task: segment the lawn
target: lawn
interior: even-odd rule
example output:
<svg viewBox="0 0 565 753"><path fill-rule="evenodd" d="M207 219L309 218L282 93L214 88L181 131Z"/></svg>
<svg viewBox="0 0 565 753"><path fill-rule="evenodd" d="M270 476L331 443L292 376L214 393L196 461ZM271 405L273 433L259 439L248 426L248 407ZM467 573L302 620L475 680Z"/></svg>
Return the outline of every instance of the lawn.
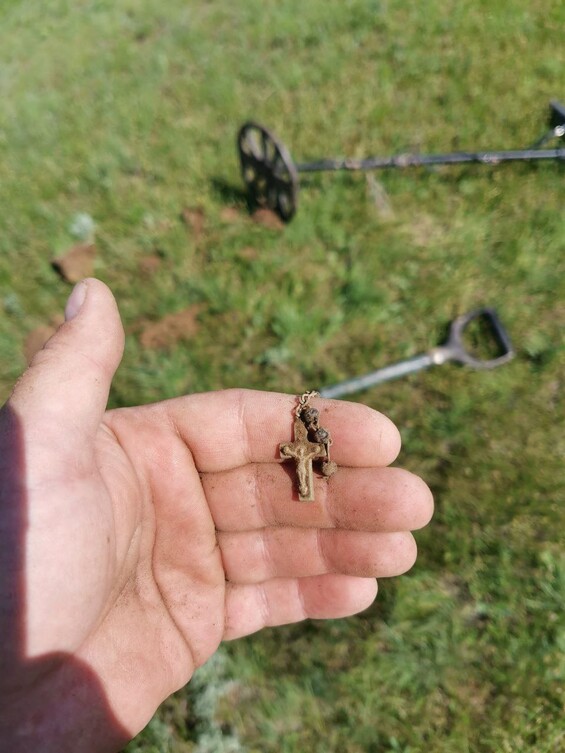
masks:
<svg viewBox="0 0 565 753"><path fill-rule="evenodd" d="M420 556L411 574L381 583L377 603L359 618L270 630L224 647L190 684L166 702L127 753L427 753L558 753L565 750L564 380L565 260L564 166L555 162L303 176L297 216L285 227L261 224L250 217L234 146L239 125L252 118L274 130L299 162L321 157L526 147L546 131L549 100L565 100L565 5L544 0L416 2L412 0L247 0L121 0L4 0L0 8L0 394L3 399L24 367L31 334L57 322L71 286L53 270L52 261L80 243L95 242L94 274L109 284L118 299L127 334L126 354L111 395L111 406L138 404L196 391L238 386L296 393L347 378L429 349L440 342L451 319L479 305L496 306L518 352L513 362L487 373L446 365L352 396L388 414L400 426L404 447L398 463L423 476L435 492L437 511L429 528L417 534Z"/></svg>

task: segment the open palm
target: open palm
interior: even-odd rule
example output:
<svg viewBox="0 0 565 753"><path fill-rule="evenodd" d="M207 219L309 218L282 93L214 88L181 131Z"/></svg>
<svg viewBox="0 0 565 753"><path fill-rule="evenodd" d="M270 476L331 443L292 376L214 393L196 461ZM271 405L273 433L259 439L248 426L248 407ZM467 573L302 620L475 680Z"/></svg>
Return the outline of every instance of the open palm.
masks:
<svg viewBox="0 0 565 753"><path fill-rule="evenodd" d="M331 480L315 479L315 503L299 503L292 464L281 464L277 446L291 438L295 398L286 395L239 390L194 395L152 405L105 412L108 390L123 349L123 333L113 298L102 282L84 282L85 302L36 358L1 414L0 444L4 457L12 456L10 478L0 499L16 496L26 518L10 549L12 577L21 580L20 613L7 613L20 657L5 685L15 715L21 697L43 709L22 739L50 735L57 712L68 698L81 730L96 722L96 733L85 732L85 750L114 750L146 724L161 701L188 681L195 667L208 660L222 640L243 636L269 625L350 615L368 606L376 596L376 577L400 574L414 563L416 548L409 530L427 524L432 506L430 491L417 477L398 468L386 468L399 451L398 431L386 417L359 404L317 400L322 422L333 435L332 457L341 468ZM82 683L68 667L81 665L91 672L114 724L104 723L101 703L89 704L94 721L76 700ZM59 723L59 738L53 750L66 750L65 737L76 740L77 722ZM55 693L57 705L44 702Z"/></svg>

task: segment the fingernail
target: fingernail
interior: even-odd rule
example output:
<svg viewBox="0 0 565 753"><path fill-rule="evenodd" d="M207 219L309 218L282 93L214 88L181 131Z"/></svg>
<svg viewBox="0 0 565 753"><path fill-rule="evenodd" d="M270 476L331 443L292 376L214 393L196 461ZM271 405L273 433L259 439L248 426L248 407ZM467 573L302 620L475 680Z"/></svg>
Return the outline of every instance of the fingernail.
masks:
<svg viewBox="0 0 565 753"><path fill-rule="evenodd" d="M65 320L68 321L72 320L79 312L85 300L87 291L87 284L83 281L75 285L67 301L65 309Z"/></svg>

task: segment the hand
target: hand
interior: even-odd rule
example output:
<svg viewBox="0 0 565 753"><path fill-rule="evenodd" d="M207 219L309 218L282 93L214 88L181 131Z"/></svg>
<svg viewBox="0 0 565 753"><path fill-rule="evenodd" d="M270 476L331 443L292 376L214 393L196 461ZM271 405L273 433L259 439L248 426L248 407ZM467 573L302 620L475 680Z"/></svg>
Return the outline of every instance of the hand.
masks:
<svg viewBox="0 0 565 753"><path fill-rule="evenodd" d="M330 430L339 471L329 480L315 479L316 502L302 503L297 500L294 463L280 463L278 444L292 437L295 396L239 390L194 395L147 406L105 412L110 383L123 353L123 333L115 301L106 286L92 278L76 286L67 306L65 323L32 362L0 414L0 632L0 735L10 751L114 751L144 727L161 701L188 681L193 671L214 653L221 641L247 635L261 628L312 618L339 618L369 607L376 595L376 577L400 574L414 563L417 548L409 531L427 524L432 512L431 494L421 480L404 470L384 467L395 459L400 445L398 431L386 417L360 404L316 399L321 424Z"/></svg>

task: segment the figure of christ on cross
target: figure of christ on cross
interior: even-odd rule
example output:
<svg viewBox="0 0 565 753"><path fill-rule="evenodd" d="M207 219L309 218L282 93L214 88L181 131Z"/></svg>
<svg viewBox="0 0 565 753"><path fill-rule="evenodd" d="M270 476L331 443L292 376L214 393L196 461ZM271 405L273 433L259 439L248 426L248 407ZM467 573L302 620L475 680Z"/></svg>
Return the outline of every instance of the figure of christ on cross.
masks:
<svg viewBox="0 0 565 753"><path fill-rule="evenodd" d="M325 459L327 455L325 445L309 441L307 428L300 417L296 417L294 423L294 442L280 444L279 449L281 456L285 459L295 459L298 480L299 500L304 501L314 501L314 495L312 461L318 459Z"/></svg>

